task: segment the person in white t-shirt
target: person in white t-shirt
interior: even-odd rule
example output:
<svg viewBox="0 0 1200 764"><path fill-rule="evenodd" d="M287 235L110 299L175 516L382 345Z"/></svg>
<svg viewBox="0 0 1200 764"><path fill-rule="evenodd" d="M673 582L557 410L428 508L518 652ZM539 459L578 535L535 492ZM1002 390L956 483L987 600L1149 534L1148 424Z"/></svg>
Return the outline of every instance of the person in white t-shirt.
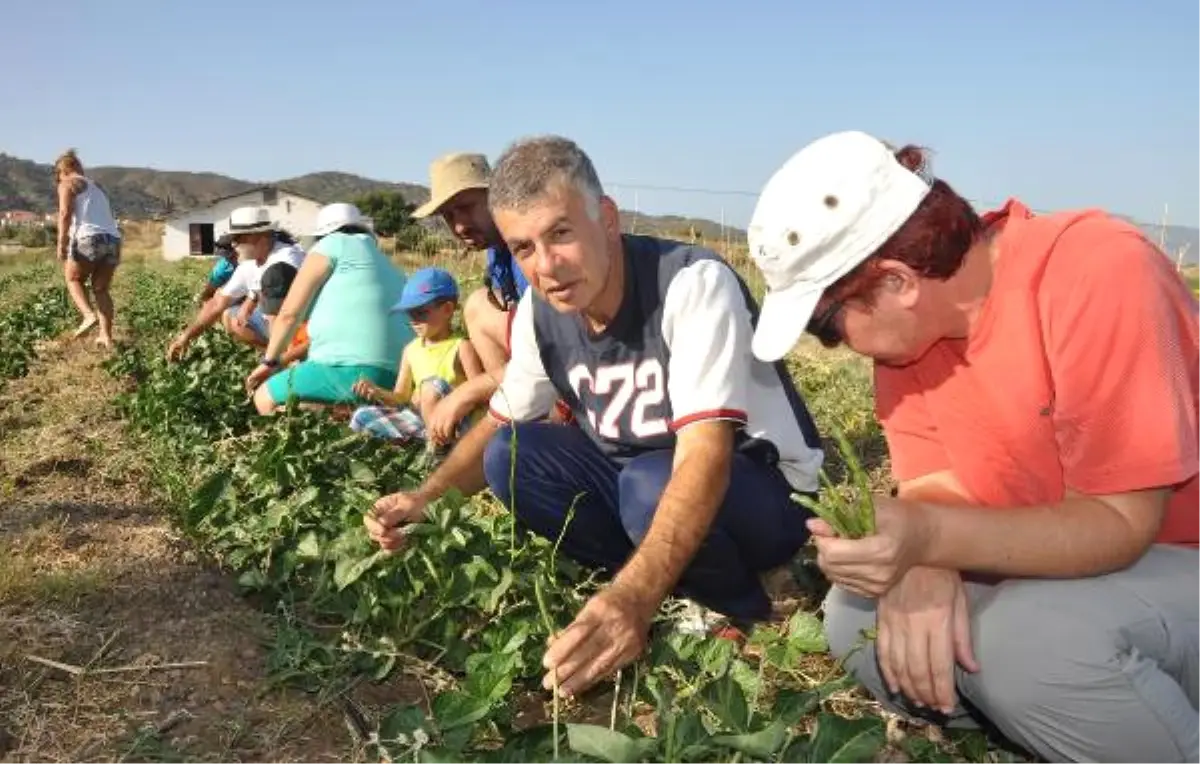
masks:
<svg viewBox="0 0 1200 764"><path fill-rule="evenodd" d="M257 308L262 273L268 266L284 261L299 269L306 255L291 236L280 230L270 218L269 210L263 207L242 207L234 210L230 216L228 233L237 252L239 264L231 277L212 299L205 303L192 321L171 343L166 356L171 361L180 359L193 340L218 321L237 339L260 350L265 348L270 334L269 320Z"/></svg>

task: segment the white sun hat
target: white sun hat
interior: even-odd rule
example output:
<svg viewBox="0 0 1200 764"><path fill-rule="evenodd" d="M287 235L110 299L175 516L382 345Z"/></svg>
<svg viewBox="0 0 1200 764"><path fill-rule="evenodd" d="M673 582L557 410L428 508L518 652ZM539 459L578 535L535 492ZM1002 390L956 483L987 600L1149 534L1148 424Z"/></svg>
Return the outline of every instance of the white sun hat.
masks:
<svg viewBox="0 0 1200 764"><path fill-rule="evenodd" d="M345 226L351 225L371 229L371 220L364 216L355 205L347 203L331 203L321 208L318 213L313 236L318 238L329 234Z"/></svg>
<svg viewBox="0 0 1200 764"><path fill-rule="evenodd" d="M258 206L239 207L231 211L228 224L228 235L234 235L256 233L276 230L276 226L271 219L269 208Z"/></svg>
<svg viewBox="0 0 1200 764"><path fill-rule="evenodd" d="M785 356L800 339L824 290L874 253L907 221L931 189L926 179L899 164L888 144L859 130L829 134L805 146L784 163L766 183L756 203L748 231L749 254L768 285L752 345L754 355L762 361L775 361Z"/></svg>

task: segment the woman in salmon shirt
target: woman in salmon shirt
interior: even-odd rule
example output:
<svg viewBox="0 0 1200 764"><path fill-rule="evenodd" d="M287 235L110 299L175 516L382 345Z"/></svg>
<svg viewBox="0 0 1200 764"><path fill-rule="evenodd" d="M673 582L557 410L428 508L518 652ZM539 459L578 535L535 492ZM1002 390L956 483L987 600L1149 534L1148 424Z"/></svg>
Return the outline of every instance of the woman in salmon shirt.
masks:
<svg viewBox="0 0 1200 764"><path fill-rule="evenodd" d="M896 497L876 497L877 534L858 540L838 538L822 520L811 521L821 567L834 585L824 606L830 647L866 687L892 710L960 727L989 722L1013 742L1048 760L1197 761L1198 493L1198 307L1173 265L1134 226L1096 210L1035 216L1017 200L983 216L927 168L923 151L911 146L898 150L860 131L825 136L797 153L766 183L749 228L751 254L769 286L755 338L755 354L765 361L783 357L806 331L830 347L843 343L875 363L876 404L899 487ZM878 637L863 649L862 630L874 627Z"/></svg>

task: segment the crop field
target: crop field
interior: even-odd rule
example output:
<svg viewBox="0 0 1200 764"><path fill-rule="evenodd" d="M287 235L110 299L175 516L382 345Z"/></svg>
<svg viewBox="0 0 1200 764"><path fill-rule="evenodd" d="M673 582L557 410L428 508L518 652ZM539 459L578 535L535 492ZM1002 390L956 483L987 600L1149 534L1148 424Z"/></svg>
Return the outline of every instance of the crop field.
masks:
<svg viewBox="0 0 1200 764"><path fill-rule="evenodd" d="M257 418L242 386L254 355L214 329L197 341L183 364L167 365L164 347L192 313L205 267L130 256L117 274L118 348L109 355L68 336L76 318L57 271L44 256L0 264L0 758L5 760L196 761L1004 761L1016 758L981 734L918 726L883 715L828 656L819 613L825 585L814 564L808 581L781 594L786 616L753 632L746 645L682 634L671 629L667 602L646 654L605 685L569 702L539 688L546 636L567 624L597 584L546 541L522 535L491 494L444 499L412 545L391 556L376 551L366 537L360 517L378 496L419 482L416 454L364 438L319 413L298 410L273 418ZM820 426L844 431L879 489L887 487L886 454L873 412L867 366L845 355L801 349L789 361ZM848 490L844 466L832 447L827 471L839 490ZM438 262L473 280L460 259L442 255ZM401 256L407 270L433 261Z"/></svg>

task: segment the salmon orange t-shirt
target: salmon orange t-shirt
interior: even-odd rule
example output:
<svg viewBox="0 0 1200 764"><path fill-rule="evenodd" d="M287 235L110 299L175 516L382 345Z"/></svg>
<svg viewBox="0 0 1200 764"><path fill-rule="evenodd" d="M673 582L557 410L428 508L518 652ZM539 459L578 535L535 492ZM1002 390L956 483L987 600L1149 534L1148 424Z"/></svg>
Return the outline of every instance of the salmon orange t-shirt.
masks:
<svg viewBox="0 0 1200 764"><path fill-rule="evenodd" d="M1025 506L1061 502L1067 490L1093 496L1168 486L1173 490L1158 542L1196 545L1200 538L1200 494L1198 490L1198 400L1200 361L1197 301L1170 262L1135 226L1095 210L1037 216L1012 199L1001 210L985 215L985 224L1000 226L992 287L977 322L965 340L942 340L914 364L899 368L875 365L876 407L890 450L895 477L901 482L948 469L982 507Z"/></svg>
<svg viewBox="0 0 1200 764"><path fill-rule="evenodd" d="M310 341L307 330L307 322L305 322L300 324L295 331L292 339L289 345L289 349L295 349L301 347Z"/></svg>

